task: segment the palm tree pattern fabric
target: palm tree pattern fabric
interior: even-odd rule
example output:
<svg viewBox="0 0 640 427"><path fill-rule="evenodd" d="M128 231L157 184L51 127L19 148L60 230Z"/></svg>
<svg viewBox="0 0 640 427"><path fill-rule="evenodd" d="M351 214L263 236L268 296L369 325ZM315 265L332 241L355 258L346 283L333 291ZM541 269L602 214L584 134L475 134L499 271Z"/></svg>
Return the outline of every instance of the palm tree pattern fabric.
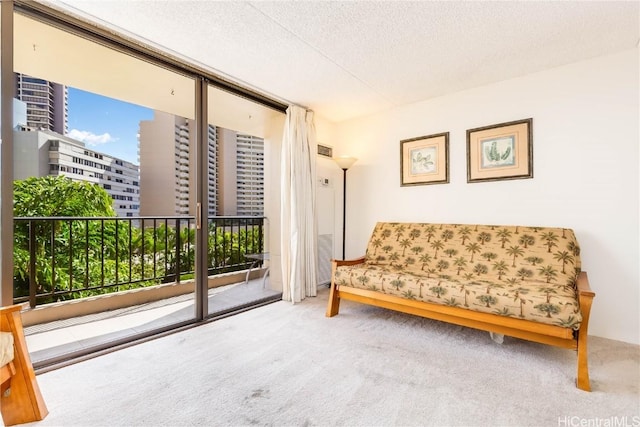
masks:
<svg viewBox="0 0 640 427"><path fill-rule="evenodd" d="M573 231L565 228L419 223L390 223L380 222L375 227L367 247L364 264L337 267L334 278L336 286L348 286L372 290L403 298L463 308L503 316L534 321L578 330L582 320L576 290L576 279L581 269L580 250Z"/></svg>

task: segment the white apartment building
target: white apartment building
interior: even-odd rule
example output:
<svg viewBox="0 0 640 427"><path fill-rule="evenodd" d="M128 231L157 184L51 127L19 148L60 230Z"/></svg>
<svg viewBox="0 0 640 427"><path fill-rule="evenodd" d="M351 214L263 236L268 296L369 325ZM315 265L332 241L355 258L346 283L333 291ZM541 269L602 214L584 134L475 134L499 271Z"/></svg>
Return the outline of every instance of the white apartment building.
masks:
<svg viewBox="0 0 640 427"><path fill-rule="evenodd" d="M16 98L27 104L27 118L26 123L27 127L37 130L49 130L65 135L68 131L68 88L64 85L18 73L16 73Z"/></svg>
<svg viewBox="0 0 640 427"><path fill-rule="evenodd" d="M50 175L64 175L75 181L85 181L100 185L112 197L114 210L119 217L134 217L139 215L140 203L139 170L138 166L127 161L87 148L84 143L51 131L43 131L27 130L23 128L14 132L14 179L18 180L30 177L40 177Z"/></svg>
<svg viewBox="0 0 640 427"><path fill-rule="evenodd" d="M168 113L155 111L153 120L141 121L139 142L140 156L141 216L195 215L194 155L195 145L190 137L196 133L194 122ZM264 142L261 138L239 134L237 132L209 125L208 130L208 180L209 216L262 216L264 212Z"/></svg>
<svg viewBox="0 0 640 427"><path fill-rule="evenodd" d="M218 151L217 176L217 214L225 216L264 216L264 139L257 137L238 133L232 130L217 127L217 147Z"/></svg>
<svg viewBox="0 0 640 427"><path fill-rule="evenodd" d="M249 135L237 134L236 144L237 158L237 172L236 183L237 203L237 215L244 216L264 216L264 139Z"/></svg>
<svg viewBox="0 0 640 427"><path fill-rule="evenodd" d="M141 195L140 200L140 212L142 216L170 216L195 215L195 183L192 165L194 160L189 155L195 150L195 146L189 135L195 135L196 130L193 121L160 111L154 111L154 119L140 122L139 142L140 180Z"/></svg>
<svg viewBox="0 0 640 427"><path fill-rule="evenodd" d="M220 153L219 149L218 130L215 126L208 125L208 171L207 175L208 179L208 201L209 205L208 214L210 217L218 215L219 209L219 185L220 181L219 166L219 157Z"/></svg>

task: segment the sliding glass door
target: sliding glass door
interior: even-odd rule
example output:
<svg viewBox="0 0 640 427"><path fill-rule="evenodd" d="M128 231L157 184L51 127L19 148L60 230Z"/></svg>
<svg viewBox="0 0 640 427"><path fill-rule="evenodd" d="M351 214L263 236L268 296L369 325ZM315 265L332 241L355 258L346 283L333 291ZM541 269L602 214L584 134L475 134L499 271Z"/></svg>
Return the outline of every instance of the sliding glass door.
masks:
<svg viewBox="0 0 640 427"><path fill-rule="evenodd" d="M25 13L14 13L14 70L15 86L13 136L14 218L14 302L29 304L32 309L24 313L30 351L36 366L115 345L196 320L196 153L196 77L141 58L132 53Z"/></svg>
<svg viewBox="0 0 640 427"><path fill-rule="evenodd" d="M281 298L281 289L271 276L271 218L268 198L269 178L273 166L268 155L273 140L283 127L284 114L216 87L210 84L207 89L207 153L208 159L206 169L208 196L207 227L209 234L209 268L210 280L208 304L208 315L214 316ZM221 285L215 278L217 273L240 269L242 281Z"/></svg>
<svg viewBox="0 0 640 427"><path fill-rule="evenodd" d="M11 31L2 31L3 39L12 38L13 60L11 73L2 72L12 80L10 99L3 93L3 105L11 104L11 118L3 114L2 126L12 129L1 153L10 153L13 182L13 199L2 197L3 212L14 212L1 225L13 227L13 248L4 252L12 252L12 283L2 284L4 297L10 285L13 302L24 304L23 318L34 366L40 368L97 351L105 351L155 334L281 298L278 261L279 197L279 150L284 120L284 106L116 36L37 3L15 1Z"/></svg>

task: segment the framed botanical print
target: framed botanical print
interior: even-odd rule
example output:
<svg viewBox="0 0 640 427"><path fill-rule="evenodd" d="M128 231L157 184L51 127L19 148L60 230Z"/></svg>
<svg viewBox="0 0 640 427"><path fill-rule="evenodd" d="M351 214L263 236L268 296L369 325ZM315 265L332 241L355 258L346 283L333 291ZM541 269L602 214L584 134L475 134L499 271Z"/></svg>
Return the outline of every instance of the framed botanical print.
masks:
<svg viewBox="0 0 640 427"><path fill-rule="evenodd" d="M407 186L448 183L449 181L449 132L414 138L400 141L400 156L401 186Z"/></svg>
<svg viewBox="0 0 640 427"><path fill-rule="evenodd" d="M515 179L533 178L532 118L499 124L467 130L467 182L476 182Z"/></svg>

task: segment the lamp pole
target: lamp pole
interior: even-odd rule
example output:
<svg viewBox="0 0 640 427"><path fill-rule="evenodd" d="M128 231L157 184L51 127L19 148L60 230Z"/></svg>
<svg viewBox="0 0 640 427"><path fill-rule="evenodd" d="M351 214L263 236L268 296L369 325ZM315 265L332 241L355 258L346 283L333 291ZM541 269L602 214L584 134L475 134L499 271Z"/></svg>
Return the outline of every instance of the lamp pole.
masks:
<svg viewBox="0 0 640 427"><path fill-rule="evenodd" d="M342 234L342 259L345 260L346 224L346 172L357 160L356 158L345 156L333 158L334 160L343 171L343 211Z"/></svg>
<svg viewBox="0 0 640 427"><path fill-rule="evenodd" d="M345 250L346 216L346 175L347 169L343 168L343 211L342 234L342 260L345 260Z"/></svg>

